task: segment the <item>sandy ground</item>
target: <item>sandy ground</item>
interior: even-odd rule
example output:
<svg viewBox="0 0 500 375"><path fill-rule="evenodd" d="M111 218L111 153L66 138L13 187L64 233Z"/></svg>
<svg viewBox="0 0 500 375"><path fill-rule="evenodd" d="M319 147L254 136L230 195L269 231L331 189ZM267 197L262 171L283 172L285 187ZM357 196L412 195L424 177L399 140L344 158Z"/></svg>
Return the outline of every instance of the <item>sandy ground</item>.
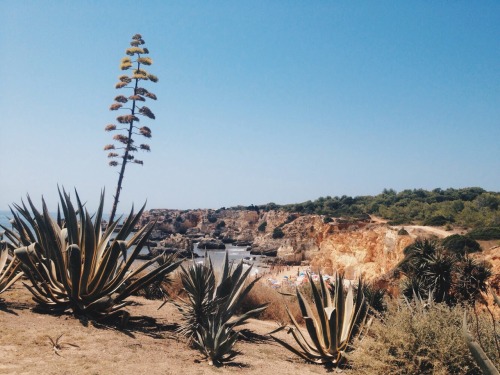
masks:
<svg viewBox="0 0 500 375"><path fill-rule="evenodd" d="M308 364L294 356L284 348L268 338L267 333L277 327L277 323L265 321L253 320L244 327L253 331L252 341L239 341L236 348L241 352L230 365L219 368L210 367L200 353L190 348L175 332L176 324L179 320L177 309L169 304L158 311L159 302L136 297L132 298L136 305L127 308L134 318L129 324L126 330L122 331L112 328L98 328L90 324L86 326L76 319L69 315L56 316L32 311L34 304L29 293L19 282L12 288L3 294L0 304L0 374L188 374L230 374L228 373L269 375L286 374L322 374L328 372L324 367ZM48 337L54 339L63 334L59 342L77 345L79 347L65 346L56 354ZM286 333L279 333L279 337L286 338Z"/></svg>

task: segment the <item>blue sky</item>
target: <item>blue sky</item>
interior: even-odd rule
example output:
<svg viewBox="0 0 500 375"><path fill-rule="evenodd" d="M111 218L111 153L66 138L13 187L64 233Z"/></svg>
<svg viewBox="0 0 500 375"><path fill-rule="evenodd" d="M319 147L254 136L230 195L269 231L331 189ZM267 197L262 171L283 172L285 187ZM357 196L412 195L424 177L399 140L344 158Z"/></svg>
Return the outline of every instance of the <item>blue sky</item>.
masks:
<svg viewBox="0 0 500 375"><path fill-rule="evenodd" d="M151 152L142 156L144 167L132 165L126 171L120 210L127 211L133 202L140 206L147 198L149 208L216 208L241 204L294 203L329 195L376 195L386 188L397 189L477 186L500 192L500 1L411 2L407 1L143 1L0 1L0 36L2 63L0 74L0 210L30 194L36 202L43 195L53 208L57 203L57 184L71 190L76 187L91 208L96 206L100 190L106 187L108 208L117 179L117 169L109 168L103 147L112 137L102 129L117 116L107 109L120 92L113 87L121 72L117 66L133 34L141 32L155 64L149 70L160 78L157 84L144 84L159 100L147 104L157 116L155 121L140 121L152 129Z"/></svg>

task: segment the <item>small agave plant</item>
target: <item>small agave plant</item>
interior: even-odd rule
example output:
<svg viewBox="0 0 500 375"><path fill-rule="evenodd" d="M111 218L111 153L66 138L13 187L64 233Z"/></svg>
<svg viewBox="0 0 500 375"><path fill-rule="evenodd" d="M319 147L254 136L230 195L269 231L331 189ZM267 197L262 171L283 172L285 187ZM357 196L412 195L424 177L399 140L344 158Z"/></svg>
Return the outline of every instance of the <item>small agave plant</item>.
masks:
<svg viewBox="0 0 500 375"><path fill-rule="evenodd" d="M332 300L327 284L320 275L320 291L313 282L310 283L314 300L315 312L310 306L298 288L296 292L299 305L307 330L309 338L303 333L294 317L286 308L293 326L283 326L270 333L272 338L293 353L312 363L338 366L344 358L344 354L348 349L352 340L359 332L364 322L368 309L363 293L362 281L360 279L355 298L352 284L347 289L347 295L344 289L344 276L336 275L333 287L334 295ZM297 348L272 335L272 334L287 328L300 348Z"/></svg>
<svg viewBox="0 0 500 375"><path fill-rule="evenodd" d="M16 282L23 274L20 270L21 263L19 261L12 253L8 247L7 243L3 241L0 241L0 294L1 294Z"/></svg>
<svg viewBox="0 0 500 375"><path fill-rule="evenodd" d="M204 263L194 263L186 269L181 266L181 278L182 284L187 294L187 299L175 304L183 316L179 331L187 337L193 345L206 355L210 365L220 366L224 362L230 361L237 353L233 348L239 336L238 332L233 329L244 324L248 319L254 317L266 308L267 304L262 305L237 317L236 312L240 306L242 301L259 279L257 278L248 283L246 281L252 267L245 270L242 262L235 266L229 264L228 257L226 253L221 274L217 276L210 258L206 257Z"/></svg>
<svg viewBox="0 0 500 375"><path fill-rule="evenodd" d="M139 230L129 238L141 216L144 206L134 215L133 208L118 233L114 233L119 221L109 222L105 230L102 229L102 218L104 199L104 193L101 194L99 208L93 217L87 212L76 193L77 205L75 209L67 192L59 192L63 218L59 210L57 219L52 218L43 199L41 212L37 210L28 195L28 201L32 214L26 205L14 205L18 213L11 209L13 217L13 231L6 228L6 235L17 247L14 252L22 264L22 268L32 285L25 284L40 308L56 312L71 311L76 315L96 319L119 315L126 321L130 315L121 309L132 303L125 299L142 287L176 269L181 263L172 257L156 268L142 273L157 261L156 258L138 265L133 264L152 231L154 223L149 224Z"/></svg>

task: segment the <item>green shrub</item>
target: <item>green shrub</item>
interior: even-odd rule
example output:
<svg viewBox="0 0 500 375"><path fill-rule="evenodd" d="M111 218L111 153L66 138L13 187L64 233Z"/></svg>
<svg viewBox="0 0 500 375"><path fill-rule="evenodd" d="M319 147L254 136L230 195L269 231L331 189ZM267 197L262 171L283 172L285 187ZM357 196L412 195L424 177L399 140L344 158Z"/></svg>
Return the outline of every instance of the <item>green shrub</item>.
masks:
<svg viewBox="0 0 500 375"><path fill-rule="evenodd" d="M333 222L333 219L330 217L328 216L323 219L323 223L327 224L328 223Z"/></svg>
<svg viewBox="0 0 500 375"><path fill-rule="evenodd" d="M273 231L272 238L275 239L279 239L284 237L285 235L283 231L280 227L276 227Z"/></svg>
<svg viewBox="0 0 500 375"><path fill-rule="evenodd" d="M459 256L449 251L436 241L428 240L419 240L404 249L405 257L396 268L406 276L402 283L402 294L410 300L416 294L426 298L431 294L435 302L445 302L451 305L458 303L473 303L482 291L486 291L486 283L492 274L490 265L482 262L477 262L467 256Z"/></svg>
<svg viewBox="0 0 500 375"><path fill-rule="evenodd" d="M463 256L467 253L472 253L482 251L479 243L473 239L467 236L463 236L458 234L454 234L443 239L441 242L444 248L458 256Z"/></svg>
<svg viewBox="0 0 500 375"><path fill-rule="evenodd" d="M471 231L466 234L471 238L477 240L496 240L500 239L500 227L484 227L482 228L478 228Z"/></svg>
<svg viewBox="0 0 500 375"><path fill-rule="evenodd" d="M462 323L464 311L462 307L451 308L443 304L432 304L422 308L417 308L415 304L407 305L403 302L390 304L388 312L383 320L375 320L369 333L361 341L355 342L356 349L349 356L355 374L389 374L393 375L434 374L455 374L480 375L481 371L472 357L462 336ZM485 314L479 314L479 330L483 344L490 359L498 365L500 359L496 350L494 341L493 324Z"/></svg>
<svg viewBox="0 0 500 375"><path fill-rule="evenodd" d="M409 235L408 231L404 228L402 228L398 230L397 234L400 236L405 235Z"/></svg>
<svg viewBox="0 0 500 375"><path fill-rule="evenodd" d="M423 225L430 226L442 226L447 224L451 222L453 222L453 220L449 218L447 218L441 215L436 215L438 216L433 216L425 220L424 219Z"/></svg>
<svg viewBox="0 0 500 375"><path fill-rule="evenodd" d="M267 225L267 221L265 221L261 223L258 227L258 231L263 232L267 231L266 230Z"/></svg>

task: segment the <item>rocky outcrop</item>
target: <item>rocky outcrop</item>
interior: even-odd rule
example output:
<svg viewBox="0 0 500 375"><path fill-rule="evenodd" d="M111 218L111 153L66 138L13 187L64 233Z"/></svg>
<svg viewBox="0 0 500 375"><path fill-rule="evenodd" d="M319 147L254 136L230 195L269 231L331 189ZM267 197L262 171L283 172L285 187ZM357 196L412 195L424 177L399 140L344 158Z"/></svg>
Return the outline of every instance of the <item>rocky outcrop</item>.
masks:
<svg viewBox="0 0 500 375"><path fill-rule="evenodd" d="M218 210L193 210L189 211L169 210L152 210L142 215L143 225L154 218L159 224L156 232L166 237L159 244L159 248L173 248L192 249L192 243L199 240L198 249L225 249L225 242L243 246L251 246L251 254L258 255L278 256L282 260L299 264L306 262L316 271L331 274L337 271L345 272L347 278L355 278L361 275L370 280L388 274L403 257L403 249L414 241L417 237L428 236L437 236L442 237L452 233L437 229L418 226L405 226L405 230L398 234L401 227L390 227L380 220L374 221L367 220L351 221L339 218L326 220L324 216L291 214L283 211L269 211L222 209ZM493 251L491 257L492 264L498 260ZM171 231L177 235L167 234ZM408 235L400 235L406 231Z"/></svg>
<svg viewBox="0 0 500 375"><path fill-rule="evenodd" d="M198 244L197 247L198 249L209 250L225 249L226 247L224 243L220 240L210 238L206 239L202 239Z"/></svg>
<svg viewBox="0 0 500 375"><path fill-rule="evenodd" d="M164 248L177 249L186 251L193 252L193 242L191 238L178 234L176 234L164 239L159 242L159 246Z"/></svg>
<svg viewBox="0 0 500 375"><path fill-rule="evenodd" d="M372 225L359 230L340 231L327 236L320 242L318 251L311 255L311 266L318 271L325 273L332 274L336 271L344 272L347 278L354 279L361 276L369 280L382 276L394 268L396 264L403 259L403 249L415 240L410 236L401 236L397 234L397 229L393 229L384 225Z"/></svg>

